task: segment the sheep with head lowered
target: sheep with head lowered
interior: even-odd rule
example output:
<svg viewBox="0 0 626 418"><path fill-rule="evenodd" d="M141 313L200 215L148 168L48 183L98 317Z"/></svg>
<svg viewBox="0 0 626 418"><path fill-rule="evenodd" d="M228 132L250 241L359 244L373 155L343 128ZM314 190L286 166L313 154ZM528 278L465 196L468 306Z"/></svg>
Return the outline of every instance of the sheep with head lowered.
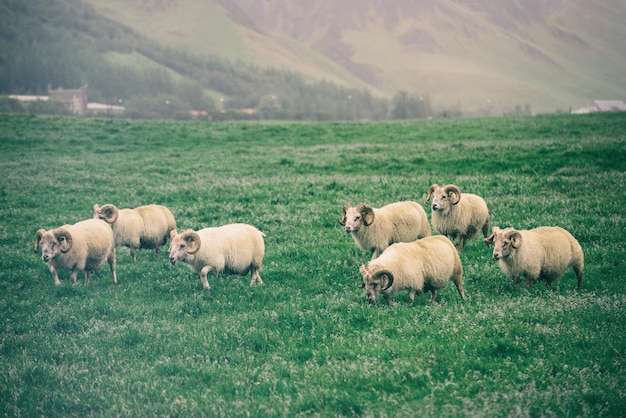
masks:
<svg viewBox="0 0 626 418"><path fill-rule="evenodd" d="M176 229L176 222L171 212L167 207L160 205L150 205L142 206L132 209L119 209L110 203L102 206L95 204L93 208L94 218L103 220L112 226L116 246L125 246L130 248L130 253L134 261L136 261L136 249L155 249L155 259L159 259L160 247L166 243L171 231Z"/></svg>
<svg viewBox="0 0 626 418"><path fill-rule="evenodd" d="M372 253L372 260L376 258L391 244L401 242L408 242L432 235L426 212L422 206L412 201L406 201L389 204L380 208L375 208L365 204L360 204L355 207L347 204L343 207L343 214L339 222L352 237L357 246Z"/></svg>
<svg viewBox="0 0 626 418"><path fill-rule="evenodd" d="M57 269L71 269L70 282L75 283L77 277L80 272L85 272L85 286L89 283L92 272L100 269L106 260L111 270L113 283L117 284L115 244L112 230L109 225L100 220L90 219L71 225L66 225L51 230L39 229L36 233L34 248L35 253L42 248L42 258L48 265L56 286L61 284L57 271Z"/></svg>
<svg viewBox="0 0 626 418"><path fill-rule="evenodd" d="M169 252L169 259L172 266L182 261L189 265L192 270L199 272L203 287L206 289L210 288L206 275L213 270L217 273L224 272L242 275L251 274L251 287L254 283L263 284L259 271L262 265L265 249L264 234L253 226L246 224L230 224L218 227L206 228L196 231L189 229L178 234L175 230L171 232L171 240Z"/></svg>
<svg viewBox="0 0 626 418"><path fill-rule="evenodd" d="M524 287L528 288L532 282L543 280L549 289L552 283L560 278L569 267L573 268L577 278L577 288L581 289L583 276L584 260L584 254L578 241L565 228L544 226L529 230L517 230L513 228L500 229L499 227L493 227L492 234L484 240L489 245L494 244L493 258L497 260L502 271L518 286L520 277L525 277Z"/></svg>
<svg viewBox="0 0 626 418"><path fill-rule="evenodd" d="M446 236L454 242L459 253L463 251L468 240L474 238L481 230L484 237L488 237L489 227L489 213L487 205L483 198L474 194L462 193L457 185L449 184L441 187L437 184L432 184L428 191L426 202L433 198L431 219L433 228L436 232Z"/></svg>
<svg viewBox="0 0 626 418"><path fill-rule="evenodd" d="M432 236L408 243L397 243L390 246L377 258L369 262L367 268L362 264L360 270L367 293L367 298L370 303L375 303L381 293L390 305L394 305L390 297L399 291L408 290L408 300L414 300L415 294L427 291L431 292L431 304L435 301L439 290L443 288L451 280L455 285L461 298L466 299L463 287L463 269L458 252L449 240L442 236Z"/></svg>

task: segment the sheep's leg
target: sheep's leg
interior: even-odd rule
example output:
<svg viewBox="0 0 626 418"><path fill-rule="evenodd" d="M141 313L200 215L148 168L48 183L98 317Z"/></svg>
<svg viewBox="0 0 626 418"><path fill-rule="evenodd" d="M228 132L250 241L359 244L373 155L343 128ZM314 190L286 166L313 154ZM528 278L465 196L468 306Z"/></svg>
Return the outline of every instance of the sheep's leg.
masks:
<svg viewBox="0 0 626 418"><path fill-rule="evenodd" d="M108 262L112 275L112 280L113 284L118 284L116 273L116 255L114 251L110 257L109 256Z"/></svg>
<svg viewBox="0 0 626 418"><path fill-rule="evenodd" d="M86 270L85 273L85 281L84 285L87 286L89 284L92 271L88 270Z"/></svg>
<svg viewBox="0 0 626 418"><path fill-rule="evenodd" d="M160 257L160 248L158 245L155 249L155 258L157 261Z"/></svg>
<svg viewBox="0 0 626 418"><path fill-rule="evenodd" d="M485 239L486 238L487 238L489 234L489 232L490 222L488 218L487 220L483 226L482 227L482 233ZM487 244L488 246L490 245L488 244Z"/></svg>
<svg viewBox="0 0 626 418"><path fill-rule="evenodd" d="M264 284L260 276L258 268L252 268L251 278L250 285L251 287L256 281L259 285L263 285Z"/></svg>
<svg viewBox="0 0 626 418"><path fill-rule="evenodd" d="M465 296L463 287L462 272L462 267L461 269L459 265L459 268L455 269L455 270L451 279L455 285L460 296L462 300L465 300Z"/></svg>
<svg viewBox="0 0 626 418"><path fill-rule="evenodd" d="M582 286L583 274L583 270L582 266L578 265L575 265L573 268L575 273L577 277L577 289L580 290L581 290Z"/></svg>
<svg viewBox="0 0 626 418"><path fill-rule="evenodd" d="M53 277L55 285L59 286L60 284L61 286L61 281L59 280L57 271L54 265L49 265L49 269Z"/></svg>
<svg viewBox="0 0 626 418"><path fill-rule="evenodd" d="M208 282L207 277L208 274L212 269L210 265L206 265L201 269L200 274L201 281L204 289L210 289L210 286Z"/></svg>
<svg viewBox="0 0 626 418"><path fill-rule="evenodd" d="M438 290L434 289L432 290L431 291L431 296L430 303L434 303L438 293Z"/></svg>
<svg viewBox="0 0 626 418"><path fill-rule="evenodd" d="M391 298L388 294L384 293L383 296L387 302L389 306L394 306L395 304L391 299Z"/></svg>
<svg viewBox="0 0 626 418"><path fill-rule="evenodd" d="M136 262L136 249L134 247L130 247L130 254L133 259L134 262Z"/></svg>
<svg viewBox="0 0 626 418"><path fill-rule="evenodd" d="M73 284L77 281L76 280L78 274L78 270L72 270L70 276L70 283Z"/></svg>
<svg viewBox="0 0 626 418"><path fill-rule="evenodd" d="M457 238L457 246L456 244L459 253L463 252L466 243L466 239L464 236L460 235Z"/></svg>
<svg viewBox="0 0 626 418"><path fill-rule="evenodd" d="M414 289L410 289L408 293L408 300L412 302L413 302L417 291Z"/></svg>
<svg viewBox="0 0 626 418"><path fill-rule="evenodd" d="M464 291L462 284L455 282L456 287L460 296L462 300L465 300L465 296Z"/></svg>

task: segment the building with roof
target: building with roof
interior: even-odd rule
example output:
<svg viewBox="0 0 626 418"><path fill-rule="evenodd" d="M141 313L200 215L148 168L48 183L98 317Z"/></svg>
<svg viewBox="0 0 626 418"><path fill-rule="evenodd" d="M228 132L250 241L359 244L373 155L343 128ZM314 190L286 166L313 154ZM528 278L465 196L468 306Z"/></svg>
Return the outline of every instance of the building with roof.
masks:
<svg viewBox="0 0 626 418"><path fill-rule="evenodd" d="M60 88L55 90L48 89L50 100L62 101L71 113L79 115L85 115L87 112L87 83L78 89L64 89Z"/></svg>
<svg viewBox="0 0 626 418"><path fill-rule="evenodd" d="M575 114L585 114L599 112L607 112L626 111L626 104L621 100L594 100L593 104L585 107L574 110L570 113Z"/></svg>

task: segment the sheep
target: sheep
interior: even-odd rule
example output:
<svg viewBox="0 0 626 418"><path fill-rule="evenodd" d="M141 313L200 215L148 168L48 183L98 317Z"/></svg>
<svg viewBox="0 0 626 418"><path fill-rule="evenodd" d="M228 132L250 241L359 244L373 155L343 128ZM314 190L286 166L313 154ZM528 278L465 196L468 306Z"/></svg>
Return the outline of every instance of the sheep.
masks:
<svg viewBox="0 0 626 418"><path fill-rule="evenodd" d="M580 291L582 285L584 262L584 255L581 247L577 240L565 228L544 226L529 230L516 230L512 228L501 229L493 226L492 234L484 240L489 245L494 244L493 258L497 260L502 271L518 286L520 277L525 276L524 287L528 288L532 282L542 280L546 282L546 287L550 288L552 283L561 277L567 268L572 267L576 275L578 283L577 287Z"/></svg>
<svg viewBox="0 0 626 418"><path fill-rule="evenodd" d="M74 284L79 272L85 272L85 285L89 284L91 273L100 269L106 259L111 268L113 284L117 284L115 243L112 230L106 223L100 220L88 219L72 225L66 225L51 230L39 229L36 233L34 248L35 253L42 247L42 258L48 265L56 286L61 284L56 269L71 269L70 282Z"/></svg>
<svg viewBox="0 0 626 418"><path fill-rule="evenodd" d="M214 271L218 274L223 271L243 276L250 272L251 276L250 287L256 282L263 286L263 282L259 273L264 255L265 247L264 240L265 234L254 227L246 224L231 224L218 227L206 228L196 231L189 229L179 234L175 230L170 233L171 242L169 252L169 261L173 266L180 262L186 262L192 270L199 272L202 284L204 289L211 289L206 276L210 271Z"/></svg>
<svg viewBox="0 0 626 418"><path fill-rule="evenodd" d="M426 212L422 206L412 201L406 201L389 204L380 208L374 208L365 204L360 204L355 207L347 204L343 207L343 214L339 222L352 237L357 246L372 253L372 260L377 258L389 245L399 242L408 242L432 235Z"/></svg>
<svg viewBox="0 0 626 418"><path fill-rule="evenodd" d="M367 298L370 303L375 303L381 292L389 305L394 305L390 296L404 289L409 289L408 300L413 301L416 293L431 290L430 302L434 303L439 289L443 288L450 279L454 283L462 300L466 300L463 285L463 269L458 252L450 241L442 236L432 236L408 243L397 243L390 246L377 258L369 262L367 269L364 264L360 266L360 272L367 291Z"/></svg>
<svg viewBox="0 0 626 418"><path fill-rule="evenodd" d="M106 204L101 207L97 204L93 205L94 218L103 220L111 225L114 234L116 247L125 246L130 248L130 254L136 262L136 249L155 249L155 259L159 259L160 247L166 243L171 231L176 229L176 222L171 212L167 207L159 205L152 205L142 206L132 209L119 209L111 204Z"/></svg>
<svg viewBox="0 0 626 418"><path fill-rule="evenodd" d="M441 187L437 184L432 184L428 191L426 203L433 197L431 220L433 228L436 232L446 236L454 242L459 253L463 251L468 240L476 237L481 230L484 237L488 235L490 222L488 208L483 198L474 194L464 193L462 195L458 186L451 184Z"/></svg>

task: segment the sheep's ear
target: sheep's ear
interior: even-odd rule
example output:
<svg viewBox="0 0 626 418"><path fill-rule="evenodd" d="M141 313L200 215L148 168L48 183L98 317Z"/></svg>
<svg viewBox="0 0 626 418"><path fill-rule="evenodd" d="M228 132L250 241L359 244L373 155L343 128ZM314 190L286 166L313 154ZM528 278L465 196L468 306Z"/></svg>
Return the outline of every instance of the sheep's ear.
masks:
<svg viewBox="0 0 626 418"><path fill-rule="evenodd" d="M343 210L342 217L338 222L343 226L345 226L346 220L346 215L347 211L351 208L351 205L347 204L343 206L342 212Z"/></svg>
<svg viewBox="0 0 626 418"><path fill-rule="evenodd" d="M435 189L439 188L439 185L437 184L432 184L428 190L427 195L425 202L429 202L431 198L432 194L433 193Z"/></svg>
<svg viewBox="0 0 626 418"><path fill-rule="evenodd" d="M520 232L518 231L514 231L509 234L509 239L511 240L511 244L513 248L518 248L521 246L522 242L522 236Z"/></svg>
<svg viewBox="0 0 626 418"><path fill-rule="evenodd" d="M495 238L495 234L493 232L489 237L485 238L484 241L488 246L492 245Z"/></svg>
<svg viewBox="0 0 626 418"><path fill-rule="evenodd" d="M171 230L169 236L171 241L176 235L178 235L177 231L175 230L177 229L172 229L174 230Z"/></svg>
<svg viewBox="0 0 626 418"><path fill-rule="evenodd" d="M373 208L369 206L365 205L360 205L360 212L362 216L364 225L368 226L372 224L374 222L375 216Z"/></svg>
<svg viewBox="0 0 626 418"><path fill-rule="evenodd" d="M37 253L38 251L41 240L46 231L45 229L39 229L36 233L36 235L34 245L34 252Z"/></svg>
<svg viewBox="0 0 626 418"><path fill-rule="evenodd" d="M484 239L484 241L489 247L494 242L496 234L500 231L500 228L498 227L493 227L492 232L492 234L488 237Z"/></svg>

